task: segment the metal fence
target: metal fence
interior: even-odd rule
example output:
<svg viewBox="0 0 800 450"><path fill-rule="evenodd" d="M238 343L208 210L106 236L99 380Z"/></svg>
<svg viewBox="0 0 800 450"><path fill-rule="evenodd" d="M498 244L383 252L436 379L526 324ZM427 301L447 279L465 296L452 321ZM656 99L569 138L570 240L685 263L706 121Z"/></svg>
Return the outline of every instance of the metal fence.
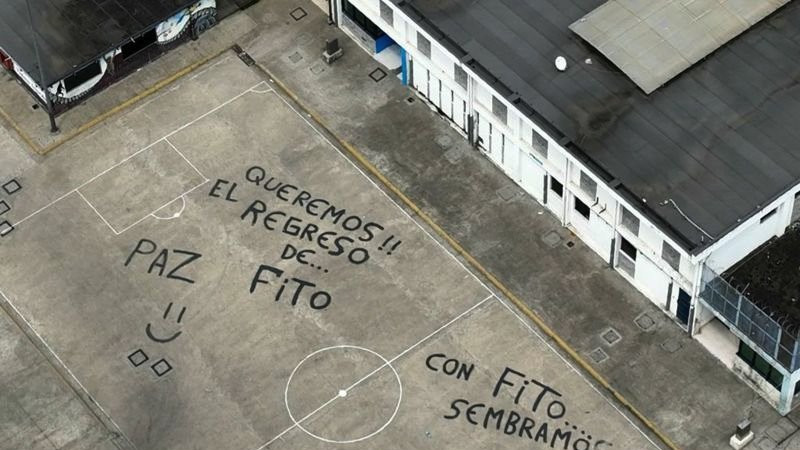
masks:
<svg viewBox="0 0 800 450"><path fill-rule="evenodd" d="M706 304L722 316L728 324L736 328L749 340L773 359L790 371L796 370L799 362L797 356L797 336L783 328L771 315L763 310L712 270L704 266L701 282L700 297Z"/></svg>

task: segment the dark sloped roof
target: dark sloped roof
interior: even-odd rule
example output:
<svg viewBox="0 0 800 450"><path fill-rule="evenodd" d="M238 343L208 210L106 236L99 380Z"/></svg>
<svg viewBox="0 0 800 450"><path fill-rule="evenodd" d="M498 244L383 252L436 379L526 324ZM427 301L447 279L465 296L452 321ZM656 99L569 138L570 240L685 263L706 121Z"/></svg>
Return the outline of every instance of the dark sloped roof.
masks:
<svg viewBox="0 0 800 450"><path fill-rule="evenodd" d="M637 204L637 208L651 218L687 250L695 254L712 242L671 204L660 205L669 198L698 226L717 239L800 180L800 3L792 2L651 94L646 95L601 54L569 30L569 25L600 5L605 0L394 0L397 5L501 92L516 93L518 106L557 136L563 136L563 144L580 159L595 167L608 183ZM563 54L571 64L565 73L554 70L554 59Z"/></svg>
<svg viewBox="0 0 800 450"><path fill-rule="evenodd" d="M192 0L30 0L34 26L36 30L43 68L45 84L49 85L69 75L83 66L98 59L101 55L119 46L196 1ZM33 44L31 28L25 0L0 0L0 46L36 81L41 82Z"/></svg>

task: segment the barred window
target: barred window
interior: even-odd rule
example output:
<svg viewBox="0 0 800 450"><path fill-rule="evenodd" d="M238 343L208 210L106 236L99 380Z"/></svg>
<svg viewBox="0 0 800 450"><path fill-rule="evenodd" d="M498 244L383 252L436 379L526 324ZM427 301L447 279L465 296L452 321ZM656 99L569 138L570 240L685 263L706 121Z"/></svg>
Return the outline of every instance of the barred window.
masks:
<svg viewBox="0 0 800 450"><path fill-rule="evenodd" d="M679 270L680 262L680 253L676 250L665 241L662 244L662 259L672 268L677 271Z"/></svg>
<svg viewBox="0 0 800 450"><path fill-rule="evenodd" d="M463 88L467 90L468 80L468 75L458 64L454 64L454 78L457 84Z"/></svg>
<svg viewBox="0 0 800 450"><path fill-rule="evenodd" d="M424 37L421 33L417 32L417 47L420 52L424 55L429 58L431 57L431 41Z"/></svg>
<svg viewBox="0 0 800 450"><path fill-rule="evenodd" d="M393 11L389 5L382 1L380 3L380 15L382 20L387 23L391 26L394 27L393 20Z"/></svg>
<svg viewBox="0 0 800 450"><path fill-rule="evenodd" d="M532 129L532 147L539 153L544 156L545 160L548 156L548 142L546 138L540 134L534 129Z"/></svg>
<svg viewBox="0 0 800 450"><path fill-rule="evenodd" d="M632 213L626 209L627 208L622 207L621 216L621 226L630 232L634 235L638 236L639 229L640 223L639 219Z"/></svg>
<svg viewBox="0 0 800 450"><path fill-rule="evenodd" d="M581 171L580 174L580 180L579 185L581 190L587 194L593 199L596 197L597 191L597 185L595 181L588 176L585 172Z"/></svg>
<svg viewBox="0 0 800 450"><path fill-rule="evenodd" d="M492 97L492 111L495 117L499 119L505 125L507 118L507 106L500 100L496 97Z"/></svg>

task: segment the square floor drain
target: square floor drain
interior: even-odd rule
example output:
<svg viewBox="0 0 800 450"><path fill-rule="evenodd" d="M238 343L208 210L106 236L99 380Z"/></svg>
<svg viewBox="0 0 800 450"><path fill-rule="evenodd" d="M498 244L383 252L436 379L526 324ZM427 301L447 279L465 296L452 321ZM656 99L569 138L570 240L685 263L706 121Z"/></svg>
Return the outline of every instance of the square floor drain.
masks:
<svg viewBox="0 0 800 450"><path fill-rule="evenodd" d="M160 377L170 372L173 368L166 360L162 358L150 367L156 375Z"/></svg>
<svg viewBox="0 0 800 450"><path fill-rule="evenodd" d="M409 104L413 104L414 103L416 99L413 97L408 97L404 100Z"/></svg>
<svg viewBox="0 0 800 450"><path fill-rule="evenodd" d="M6 236L8 234L15 229L13 226L10 222L6 221L2 221L4 222L0 222L0 237Z"/></svg>
<svg viewBox="0 0 800 450"><path fill-rule="evenodd" d="M4 184L3 185L2 187L5 192L10 195L15 193L22 189L21 185L20 184L16 179L12 179Z"/></svg>
<svg viewBox="0 0 800 450"><path fill-rule="evenodd" d="M303 57L299 52L295 52L288 56L288 58L291 62L296 64L297 63L303 59Z"/></svg>
<svg viewBox="0 0 800 450"><path fill-rule="evenodd" d="M11 208L7 203L5 200L0 200L0 215L4 214L10 210Z"/></svg>
<svg viewBox="0 0 800 450"><path fill-rule="evenodd" d="M541 239L546 244L552 248L554 248L559 245L563 238L555 231L551 230L543 235Z"/></svg>
<svg viewBox="0 0 800 450"><path fill-rule="evenodd" d="M660 345L662 349L669 353L673 353L678 350L682 347L681 343L676 340L672 339L668 339L665 341Z"/></svg>
<svg viewBox="0 0 800 450"><path fill-rule="evenodd" d="M573 241L567 241L565 245L569 248L573 248L575 246L575 242Z"/></svg>
<svg viewBox="0 0 800 450"><path fill-rule="evenodd" d="M373 81L378 82L385 78L388 75L385 71L380 68L376 68L376 69L372 71L369 75L369 76Z"/></svg>
<svg viewBox="0 0 800 450"><path fill-rule="evenodd" d="M596 348L596 349L592 351L589 355L593 362L597 363L597 364L601 363L605 361L609 358L607 353L601 348Z"/></svg>
<svg viewBox="0 0 800 450"><path fill-rule="evenodd" d="M134 367L138 367L149 359L145 352L141 349L137 349L136 351L130 354L127 358L131 363Z"/></svg>
<svg viewBox="0 0 800 450"><path fill-rule="evenodd" d="M635 324L644 331L649 331L654 328L656 323L654 319L646 313L642 313L634 319Z"/></svg>
<svg viewBox="0 0 800 450"><path fill-rule="evenodd" d="M517 196L519 192L514 186L509 185L497 190L498 196L503 200L507 202Z"/></svg>
<svg viewBox="0 0 800 450"><path fill-rule="evenodd" d="M298 7L290 12L290 16L296 21L298 21L307 16L307 13L302 7Z"/></svg>
<svg viewBox="0 0 800 450"><path fill-rule="evenodd" d="M621 336L614 328L610 328L600 334L603 341L609 345L613 345L621 340Z"/></svg>

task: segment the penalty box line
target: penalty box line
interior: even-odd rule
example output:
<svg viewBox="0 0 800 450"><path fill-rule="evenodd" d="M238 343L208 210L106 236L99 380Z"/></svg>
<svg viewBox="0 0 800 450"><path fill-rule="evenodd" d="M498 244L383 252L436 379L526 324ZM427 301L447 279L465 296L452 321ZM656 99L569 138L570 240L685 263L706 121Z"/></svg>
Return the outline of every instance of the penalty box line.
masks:
<svg viewBox="0 0 800 450"><path fill-rule="evenodd" d="M531 333L543 343L556 355L575 373L589 386L598 394L648 441L657 449L661 448L635 423L625 414L603 393L592 383L569 361L551 345L552 344L543 338L531 325L500 297L494 296L505 309L518 319Z"/></svg>
<svg viewBox="0 0 800 450"><path fill-rule="evenodd" d="M72 194L89 184L108 172L118 167L132 158L145 151L162 141L165 141L177 151L182 158L187 158L168 141L168 138L172 136L206 117L251 92L261 94L266 92L256 89L261 85L266 84L266 81L261 81L223 102L192 120L176 128L162 137L154 141L118 162L92 177L75 188L65 193L27 216L13 223L15 228ZM196 170L198 169L187 159L187 162ZM209 180L198 171L203 178L207 181Z"/></svg>
<svg viewBox="0 0 800 450"><path fill-rule="evenodd" d="M420 346L430 339L475 310L493 298L498 298L492 293L452 319L434 331L418 341L391 359L381 365L345 389L345 393L349 393L353 389L377 373ZM341 397L340 395L336 395L316 409L298 420L292 425L264 444L255 450L260 450L264 449L317 413L328 406Z"/></svg>

